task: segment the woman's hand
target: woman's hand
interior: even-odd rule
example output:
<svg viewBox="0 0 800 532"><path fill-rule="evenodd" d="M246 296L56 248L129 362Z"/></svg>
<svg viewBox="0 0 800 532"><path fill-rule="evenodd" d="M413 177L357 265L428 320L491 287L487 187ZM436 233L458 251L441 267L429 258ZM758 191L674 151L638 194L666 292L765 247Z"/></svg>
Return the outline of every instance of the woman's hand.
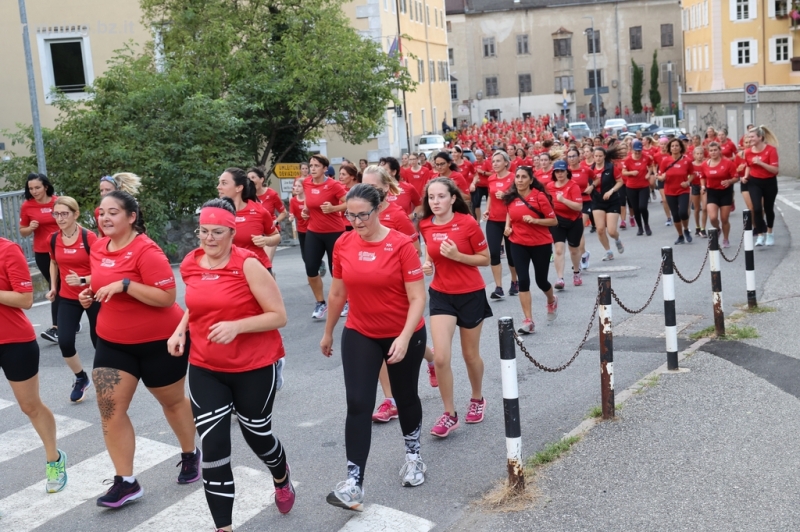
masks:
<svg viewBox="0 0 800 532"><path fill-rule="evenodd" d="M38 221L36 220L31 220L31 221L28 227L32 230L36 230L39 226L40 225Z"/></svg>
<svg viewBox="0 0 800 532"><path fill-rule="evenodd" d="M232 342L240 332L239 327L237 322L227 321L214 323L209 329L208 340L214 343L223 344L228 344Z"/></svg>
<svg viewBox="0 0 800 532"><path fill-rule="evenodd" d="M321 352L324 356L329 357L333 354L332 343L333 345L333 339L331 334L325 333L321 341L320 342L320 346Z"/></svg>
<svg viewBox="0 0 800 532"><path fill-rule="evenodd" d="M397 337L390 347L388 353L387 364L394 364L402 361L406 354L410 338L406 338L402 336Z"/></svg>
<svg viewBox="0 0 800 532"><path fill-rule="evenodd" d="M423 263L422 268L424 275L428 276L432 276L434 272L434 267L432 261L428 260Z"/></svg>
<svg viewBox="0 0 800 532"><path fill-rule="evenodd" d="M185 331L178 329L173 334L168 340L168 351L171 356L176 357L181 357L184 353Z"/></svg>
<svg viewBox="0 0 800 532"><path fill-rule="evenodd" d="M559 191L557 192L556 193L556 201L563 203L566 203L564 202L565 196L564 198L563 192Z"/></svg>
<svg viewBox="0 0 800 532"><path fill-rule="evenodd" d="M666 177L666 175L664 174L659 174L657 177L658 180L661 181L665 181Z"/></svg>
<svg viewBox="0 0 800 532"><path fill-rule="evenodd" d="M80 277L75 271L69 270L69 274L65 276L65 282L70 286L80 286L81 282Z"/></svg>
<svg viewBox="0 0 800 532"><path fill-rule="evenodd" d="M533 224L535 219L530 215L524 215L522 219L525 223L532 224Z"/></svg>
<svg viewBox="0 0 800 532"><path fill-rule="evenodd" d="M512 229L510 226L506 226L504 230L504 236L508 237L509 236L512 234Z"/></svg>
<svg viewBox="0 0 800 532"><path fill-rule="evenodd" d="M489 217L489 214L488 209L484 212L483 212L481 217L483 221L488 221Z"/></svg>
<svg viewBox="0 0 800 532"><path fill-rule="evenodd" d="M91 288L87 288L79 294L79 301L83 309L87 309L91 306L94 300L93 295Z"/></svg>
<svg viewBox="0 0 800 532"><path fill-rule="evenodd" d="M304 220L308 220L310 218L310 214L308 208L306 207L305 206L301 212L301 215Z"/></svg>
<svg viewBox="0 0 800 532"><path fill-rule="evenodd" d="M120 293L123 291L122 281L120 280L109 284L99 289L94 295L94 300L101 302L107 302L111 299L113 295Z"/></svg>
<svg viewBox="0 0 800 532"><path fill-rule="evenodd" d="M52 302L55 300L56 291L55 288L51 288L45 295L46 299Z"/></svg>
<svg viewBox="0 0 800 532"><path fill-rule="evenodd" d="M263 235L253 235L252 234L251 239L254 245L258 247L263 248L267 246L268 240L269 240L267 236Z"/></svg>
<svg viewBox="0 0 800 532"><path fill-rule="evenodd" d="M606 202L607 201L615 194L616 194L616 191L609 191L604 194L603 193L603 198Z"/></svg>
<svg viewBox="0 0 800 532"><path fill-rule="evenodd" d="M469 189L470 192L475 192L476 188L476 187L475 183L471 183L473 184L470 184Z"/></svg>
<svg viewBox="0 0 800 532"><path fill-rule="evenodd" d="M460 253L455 242L449 239L441 243L440 249L440 253L442 256L452 260L456 260Z"/></svg>
<svg viewBox="0 0 800 532"><path fill-rule="evenodd" d="M500 190L498 190L495 194L496 199L498 199L502 200L503 198L504 192Z"/></svg>
<svg viewBox="0 0 800 532"><path fill-rule="evenodd" d="M334 206L329 202L324 202L320 207L321 211L326 214L328 214L334 212Z"/></svg>

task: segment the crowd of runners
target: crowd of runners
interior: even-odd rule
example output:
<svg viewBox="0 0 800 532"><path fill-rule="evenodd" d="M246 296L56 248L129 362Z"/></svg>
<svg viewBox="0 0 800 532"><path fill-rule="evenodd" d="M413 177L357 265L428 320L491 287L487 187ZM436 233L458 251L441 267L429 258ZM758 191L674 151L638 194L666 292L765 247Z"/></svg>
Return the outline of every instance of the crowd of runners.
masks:
<svg viewBox="0 0 800 532"><path fill-rule="evenodd" d="M310 319L325 322L320 347L323 356L333 356L335 325L346 318L339 347L346 391L346 477L326 498L330 504L352 510L363 510L365 470L370 448L372 423L398 419L406 453L399 474L403 487L423 484L427 468L421 457L423 411L417 387L423 359L427 362L428 383L440 391L443 411L429 430L432 437L445 438L464 423L482 423L487 406L482 389L484 369L479 347L483 320L492 315L491 301L517 295L523 317L518 334L535 333L532 281L541 293L546 320L558 318L558 295L570 279L579 287L592 258L586 242L595 234L605 261L615 260L640 237L653 236L650 207L662 203L666 226L674 226L678 246L706 236L709 226L723 231L722 247L728 247L735 183L753 214L756 245L773 246L778 159L776 138L765 126L751 127L736 145L723 130L707 129L704 138L596 137L577 142L551 132L546 121L530 119L478 125L460 130L454 143L429 158L420 153L340 165L337 177L325 155L314 155L302 166L286 209L261 168L222 170L217 183L218 198L210 198L199 210L198 245L179 265L186 292L183 308L176 303L176 280L164 251L148 236L136 197L142 183L134 173L100 177L98 206L88 224L75 199L58 195L46 175L29 174L20 219L20 233L32 236L36 264L49 285L52 324L40 336L57 344L74 377L69 400L80 403L94 384L105 443L115 471L109 488L96 505L116 509L145 493L134 475L135 431L127 412L140 379L158 402L182 450L177 483L202 482L216 530L231 531L234 492L230 428L235 415L246 443L272 473L278 512L289 513L296 498L286 451L271 429L274 394L282 387L286 351L279 330L287 324L287 313L272 268L282 220L294 224L314 304ZM20 246L0 238L0 321L0 364L19 404L45 445L47 492L58 492L67 486L67 454L57 446L55 417L39 398L39 349L34 329L23 311L33 304L31 273ZM472 395L462 418L454 401L453 339L457 329ZM85 311L94 348L92 369L85 368L74 344ZM494 287L488 290L480 268L489 266ZM326 297L322 278L329 272L332 279ZM511 282L504 291L504 257ZM384 397L376 410L378 382ZM476 157L474 164L464 154L468 147Z"/></svg>

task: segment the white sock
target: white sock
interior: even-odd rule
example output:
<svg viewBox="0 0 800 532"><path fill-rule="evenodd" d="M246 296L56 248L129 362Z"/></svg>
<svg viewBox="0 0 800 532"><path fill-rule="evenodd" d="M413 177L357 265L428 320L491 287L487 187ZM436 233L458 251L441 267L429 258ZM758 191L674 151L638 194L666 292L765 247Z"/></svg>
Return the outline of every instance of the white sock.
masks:
<svg viewBox="0 0 800 532"><path fill-rule="evenodd" d="M135 481L135 476L122 476L123 481L130 483L136 482Z"/></svg>
<svg viewBox="0 0 800 532"><path fill-rule="evenodd" d="M394 398L388 398L388 399L392 404L392 405L396 407L396 402Z"/></svg>

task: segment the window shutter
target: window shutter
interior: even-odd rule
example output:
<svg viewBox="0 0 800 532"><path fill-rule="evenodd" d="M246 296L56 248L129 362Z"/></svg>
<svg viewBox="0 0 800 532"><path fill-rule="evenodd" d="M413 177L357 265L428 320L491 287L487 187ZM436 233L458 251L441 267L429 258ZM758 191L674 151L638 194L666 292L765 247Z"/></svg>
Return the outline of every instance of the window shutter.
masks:
<svg viewBox="0 0 800 532"><path fill-rule="evenodd" d="M757 0L748 0L749 8L749 19L747 20L752 20L757 19L757 14L758 4ZM771 0L767 3L772 4Z"/></svg>
<svg viewBox="0 0 800 532"><path fill-rule="evenodd" d="M758 44L758 40L753 39L749 40L750 46L750 60L751 60L750 64L754 64L758 63L759 55Z"/></svg>
<svg viewBox="0 0 800 532"><path fill-rule="evenodd" d="M685 52L685 65L687 73L692 71L691 56L690 49L686 47Z"/></svg>
<svg viewBox="0 0 800 532"><path fill-rule="evenodd" d="M729 19L732 21L736 21L736 0L729 0Z"/></svg>
<svg viewBox="0 0 800 532"><path fill-rule="evenodd" d="M731 64L735 66L738 65L737 58L737 41L732 41L730 44Z"/></svg>
<svg viewBox="0 0 800 532"><path fill-rule="evenodd" d="M775 62L777 61L776 38L775 39L774 37L769 39L769 61L771 62Z"/></svg>
<svg viewBox="0 0 800 532"><path fill-rule="evenodd" d="M776 14L775 10L775 6L776 0L767 0L768 8L768 17L771 18L775 18Z"/></svg>
<svg viewBox="0 0 800 532"><path fill-rule="evenodd" d="M703 4L703 23L704 27L707 27L709 22L708 21L708 0L705 0Z"/></svg>

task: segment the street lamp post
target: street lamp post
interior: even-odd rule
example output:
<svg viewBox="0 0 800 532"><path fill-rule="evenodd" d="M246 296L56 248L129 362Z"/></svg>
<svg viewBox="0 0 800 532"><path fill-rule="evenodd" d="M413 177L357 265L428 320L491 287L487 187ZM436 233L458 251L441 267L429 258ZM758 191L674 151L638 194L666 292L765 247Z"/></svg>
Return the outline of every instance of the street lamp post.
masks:
<svg viewBox="0 0 800 532"><path fill-rule="evenodd" d="M668 94L669 114L672 114L673 110L672 109L672 64L669 60L667 64L668 76Z"/></svg>
<svg viewBox="0 0 800 532"><path fill-rule="evenodd" d="M594 27L594 21L592 16L584 16L581 18L587 18L591 20L591 28L588 34L592 41L592 52L594 69L592 78L593 80L595 96L595 100L594 104L595 110L596 122L599 129L600 125L600 114L599 85L599 80L597 74L597 57L595 36ZM584 33L587 34L586 30Z"/></svg>
<svg viewBox="0 0 800 532"><path fill-rule="evenodd" d="M22 33L29 91L29 95L32 114L32 123L34 134L35 148L39 173L43 174L47 173L38 105L37 93L32 61L32 56L29 38L27 15L25 3L25 0L19 0L19 9L22 28Z"/></svg>

